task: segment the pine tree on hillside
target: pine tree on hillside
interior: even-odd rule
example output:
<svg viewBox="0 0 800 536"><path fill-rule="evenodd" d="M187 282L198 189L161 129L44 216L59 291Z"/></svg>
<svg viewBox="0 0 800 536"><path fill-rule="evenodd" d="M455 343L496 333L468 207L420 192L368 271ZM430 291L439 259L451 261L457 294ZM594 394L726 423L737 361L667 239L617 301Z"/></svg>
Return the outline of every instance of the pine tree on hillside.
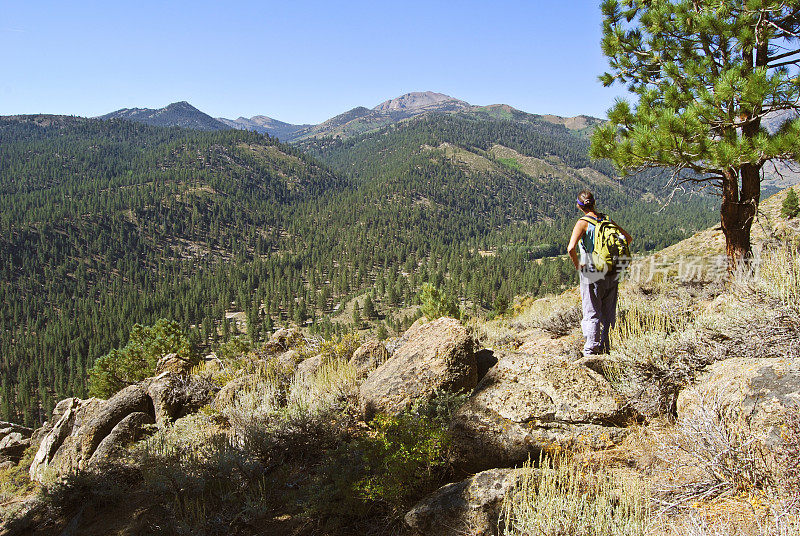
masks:
<svg viewBox="0 0 800 536"><path fill-rule="evenodd" d="M365 298L363 309L363 313L365 318L369 320L377 317L373 301L369 294Z"/></svg>
<svg viewBox="0 0 800 536"><path fill-rule="evenodd" d="M783 201L781 208L781 215L785 218L792 218L796 216L800 213L800 204L798 201L798 197L793 188L790 188L786 196Z"/></svg>

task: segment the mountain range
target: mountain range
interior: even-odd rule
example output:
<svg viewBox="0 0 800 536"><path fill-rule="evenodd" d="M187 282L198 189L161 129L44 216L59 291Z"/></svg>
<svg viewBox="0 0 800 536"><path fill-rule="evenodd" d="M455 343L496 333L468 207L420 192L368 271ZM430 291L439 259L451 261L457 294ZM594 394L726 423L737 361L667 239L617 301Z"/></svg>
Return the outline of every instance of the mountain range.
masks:
<svg viewBox="0 0 800 536"><path fill-rule="evenodd" d="M549 114L540 115L528 113L504 104L478 106L444 94L430 91L408 93L385 101L372 108L360 106L344 112L318 124L292 124L263 115L230 119L221 117L213 118L184 101L174 103L160 109L134 108L124 108L99 117L101 119L125 119L157 126L174 126L206 131L223 130L227 128L253 131L272 136L289 143L302 143L314 139L330 138L347 139L430 113L459 114L476 118L505 120L528 124L539 124L547 122L563 126L575 135L588 137L596 125L602 123L602 119L585 115L566 117ZM763 184L771 193L781 188L800 183L800 170L792 163L778 162L765 167ZM764 128L773 133L791 114L785 113L771 115L764 118Z"/></svg>
<svg viewBox="0 0 800 536"><path fill-rule="evenodd" d="M379 129L427 113L462 113L479 117L529 122L540 119L565 126L569 129L578 132L590 131L593 126L600 123L600 119L584 115L566 118L554 115L542 115L530 114L503 104L477 106L441 93L426 91L409 93L385 101L372 108L360 106L344 112L318 124L291 124L263 115L230 119L221 117L213 118L184 101L172 104L160 109L126 108L98 117L102 119L126 119L156 126L176 126L208 131L229 128L254 131L276 137L285 142L295 142L312 138L336 137L347 138Z"/></svg>

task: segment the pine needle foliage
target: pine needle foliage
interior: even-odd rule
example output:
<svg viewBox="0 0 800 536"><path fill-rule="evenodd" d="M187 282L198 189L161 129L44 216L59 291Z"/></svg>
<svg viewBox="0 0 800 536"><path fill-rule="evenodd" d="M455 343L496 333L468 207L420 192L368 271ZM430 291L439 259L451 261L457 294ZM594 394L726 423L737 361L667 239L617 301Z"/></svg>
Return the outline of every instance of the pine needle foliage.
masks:
<svg viewBox="0 0 800 536"><path fill-rule="evenodd" d="M620 81L638 97L637 105L620 99L608 113L609 122L594 132L590 154L594 158L610 158L619 168L627 172L651 168L673 168L676 182L697 182L720 189L722 194L721 222L726 238L728 255L732 263L751 254L750 229L759 204L761 169L768 160L796 159L799 153L800 120L796 112L800 93L798 31L800 27L800 5L795 1L773 0L605 0L602 5L603 21L602 51L609 59L610 71L599 77L606 87ZM765 127L765 119L779 122L780 127L770 132Z"/></svg>
<svg viewBox="0 0 800 536"><path fill-rule="evenodd" d="M424 316L430 320L433 320L442 317L460 318L461 312L454 297L445 291L439 289L429 283L424 283L421 288L420 295L421 307L421 311Z"/></svg>
<svg viewBox="0 0 800 536"><path fill-rule="evenodd" d="M150 376L154 373L159 358L173 352L179 357L189 360L193 358L193 349L187 336L177 322L161 318L153 326L134 325L130 333L128 343L120 349L113 349L107 354L99 358L89 372L89 391L91 396L107 398L123 388Z"/></svg>

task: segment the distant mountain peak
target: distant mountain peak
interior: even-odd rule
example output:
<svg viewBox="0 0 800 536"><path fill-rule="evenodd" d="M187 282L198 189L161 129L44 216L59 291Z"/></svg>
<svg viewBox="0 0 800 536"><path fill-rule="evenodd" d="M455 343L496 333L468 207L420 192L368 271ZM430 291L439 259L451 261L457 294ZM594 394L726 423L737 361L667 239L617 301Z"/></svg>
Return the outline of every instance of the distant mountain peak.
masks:
<svg viewBox="0 0 800 536"><path fill-rule="evenodd" d="M210 131L228 129L228 125L215 119L199 110L186 101L178 101L159 109L135 108L124 108L99 117L102 119L124 119L159 126L176 126L193 129Z"/></svg>
<svg viewBox="0 0 800 536"><path fill-rule="evenodd" d="M402 95L396 98L385 101L374 108L375 111L388 112L418 110L429 108L436 108L444 106L451 107L470 107L469 103L444 94L428 91L422 92L413 92Z"/></svg>
<svg viewBox="0 0 800 536"><path fill-rule="evenodd" d="M191 110L195 110L199 111L198 109L186 101L177 101L166 106L164 109L178 109Z"/></svg>

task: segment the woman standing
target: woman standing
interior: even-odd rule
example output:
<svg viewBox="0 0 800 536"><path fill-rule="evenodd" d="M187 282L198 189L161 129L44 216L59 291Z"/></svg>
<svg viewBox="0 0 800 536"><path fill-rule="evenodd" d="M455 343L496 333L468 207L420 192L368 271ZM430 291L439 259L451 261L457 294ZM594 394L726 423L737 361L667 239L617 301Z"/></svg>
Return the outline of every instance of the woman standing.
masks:
<svg viewBox="0 0 800 536"><path fill-rule="evenodd" d="M583 334L586 340L583 350L583 356L607 353L609 349L608 333L615 322L619 279L617 270L597 270L591 254L594 250L595 230L599 223L606 220L613 223L606 215L596 211L594 196L590 190L582 190L577 199L577 208L583 212L584 216L576 222L567 249L574 265L579 272L583 317L581 324ZM632 241L631 235L614 223L629 245Z"/></svg>

